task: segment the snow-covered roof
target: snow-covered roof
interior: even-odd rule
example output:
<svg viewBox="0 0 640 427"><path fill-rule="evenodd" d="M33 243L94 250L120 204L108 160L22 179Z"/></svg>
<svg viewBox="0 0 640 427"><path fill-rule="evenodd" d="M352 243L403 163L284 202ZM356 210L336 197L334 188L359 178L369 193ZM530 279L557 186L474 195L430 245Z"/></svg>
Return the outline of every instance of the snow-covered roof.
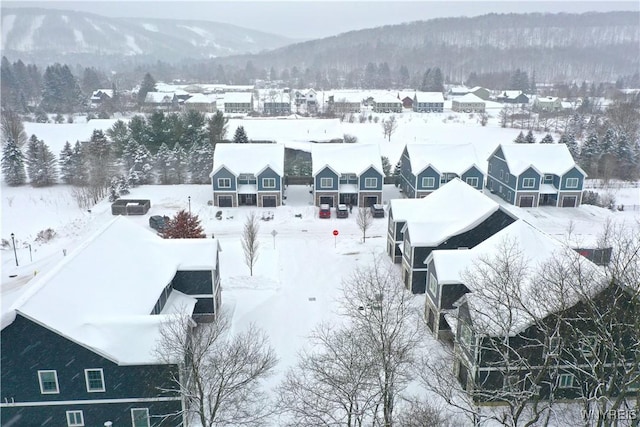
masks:
<svg viewBox="0 0 640 427"><path fill-rule="evenodd" d="M223 96L224 103L252 103L252 92L226 92Z"/></svg>
<svg viewBox="0 0 640 427"><path fill-rule="evenodd" d="M422 102L422 103L426 102L431 103L442 103L444 102L444 98L442 93L440 92L416 92L415 95L417 99L417 102Z"/></svg>
<svg viewBox="0 0 640 427"><path fill-rule="evenodd" d="M483 89L487 90L484 88L479 86L475 86L470 89L469 88L469 92L476 92L478 90Z"/></svg>
<svg viewBox="0 0 640 427"><path fill-rule="evenodd" d="M390 199L390 211L395 222L401 221L418 220L424 217L422 206L426 205L428 210L428 205L426 202L428 197L415 199L411 198L403 199Z"/></svg>
<svg viewBox="0 0 640 427"><path fill-rule="evenodd" d="M510 255L521 257L525 264L525 270L514 279L519 283L520 292L529 308L534 311L538 310L537 315L545 315L545 310L536 306L535 298L532 293L539 278L535 271L547 262L559 256L573 256L588 272L598 274L597 266L575 252L559 241L522 220L518 220L471 249L465 250L434 250L426 260L433 260L439 284L464 284L471 290L464 298L473 308L471 312L474 323L480 332L493 333L504 333L503 328L508 328L508 333L515 334L530 324L530 316L517 307L511 313L503 313L494 301L485 300L481 289L477 289L465 279L465 275L474 270L480 261L491 262L496 256L503 256L506 250L516 250ZM511 322L504 321L503 315L514 315Z"/></svg>
<svg viewBox="0 0 640 427"><path fill-rule="evenodd" d="M472 93L467 93L465 95L455 99L451 102L466 103L485 103L485 101L474 94Z"/></svg>
<svg viewBox="0 0 640 427"><path fill-rule="evenodd" d="M546 103L555 103L559 100L558 97L550 96L547 96L543 97L538 97L536 98L536 102L545 104Z"/></svg>
<svg viewBox="0 0 640 427"><path fill-rule="evenodd" d="M371 167L383 174L380 150L378 144L374 144L354 143L356 144L326 144L314 145L311 150L312 164L312 175L314 176L323 169L328 166L339 174L353 173L358 175Z"/></svg>
<svg viewBox="0 0 640 427"><path fill-rule="evenodd" d="M561 176L574 167L585 173L576 164L567 147L565 144L537 144L504 144L500 145L510 172L515 175L519 175L532 165L538 171L543 174L552 174Z"/></svg>
<svg viewBox="0 0 640 427"><path fill-rule="evenodd" d="M172 103L175 95L173 92L147 92L145 99L145 103L153 103L157 104L166 103Z"/></svg>
<svg viewBox="0 0 640 427"><path fill-rule="evenodd" d="M118 216L50 271L35 278L32 286L3 315L2 328L12 323L17 313L121 365L153 364L157 362L153 353L159 340L162 324L169 320L167 312L177 312L177 303L185 307L184 315L190 315L195 302L191 297L175 294L164 312L157 315L150 314L162 292L181 268L207 269L214 270L216 265L217 239L165 240L125 217Z"/></svg>
<svg viewBox="0 0 640 427"><path fill-rule="evenodd" d="M500 208L498 203L457 178L455 178L426 197L421 207L420 219L414 220L408 220L404 228L409 234L411 245L415 247L435 247L452 236L458 235L475 227Z"/></svg>
<svg viewBox="0 0 640 427"><path fill-rule="evenodd" d="M338 91L331 93L325 93L325 98L327 101L329 96L333 96L334 102L338 103L342 102L355 103L361 103L366 97L363 92L355 91Z"/></svg>
<svg viewBox="0 0 640 427"><path fill-rule="evenodd" d="M500 92L499 97L503 97L509 99L514 99L518 97L519 95L524 94L526 97L526 94L520 90L506 90Z"/></svg>
<svg viewBox="0 0 640 427"><path fill-rule="evenodd" d="M197 93L195 94L194 94L189 98L185 101L185 104L212 104L216 102L216 100L215 96L207 95L201 93Z"/></svg>
<svg viewBox="0 0 640 427"><path fill-rule="evenodd" d="M100 89L93 91L92 96L94 98L99 97L99 96L101 93L106 95L110 98L113 98L113 90L111 89Z"/></svg>
<svg viewBox="0 0 640 427"><path fill-rule="evenodd" d="M375 103L396 103L401 104L401 101L397 98L397 94L387 93L384 93L380 94L375 94L374 99Z"/></svg>
<svg viewBox="0 0 640 427"><path fill-rule="evenodd" d="M224 167L236 175L244 173L257 175L268 166L281 176L284 174L284 145L279 144L259 143L244 144L226 143L216 144L214 153L213 168L212 175L216 173L220 168Z"/></svg>
<svg viewBox="0 0 640 427"><path fill-rule="evenodd" d="M449 93L456 94L464 94L469 93L470 89L468 87L464 86L451 86L449 89Z"/></svg>
<svg viewBox="0 0 640 427"><path fill-rule="evenodd" d="M471 167L475 165L482 173L486 172L486 161L480 159L473 144L407 144L406 147L411 163L411 171L416 176L430 165L436 169L439 173L455 173L460 176Z"/></svg>
<svg viewBox="0 0 640 427"><path fill-rule="evenodd" d="M334 140L341 140L344 136L342 125L339 119L324 119L302 118L284 119L262 118L247 118L245 119L230 119L228 122L227 135L234 135L235 131L239 126L243 126L248 137L252 140L267 141L271 141L275 140L279 143L294 142L328 142Z"/></svg>

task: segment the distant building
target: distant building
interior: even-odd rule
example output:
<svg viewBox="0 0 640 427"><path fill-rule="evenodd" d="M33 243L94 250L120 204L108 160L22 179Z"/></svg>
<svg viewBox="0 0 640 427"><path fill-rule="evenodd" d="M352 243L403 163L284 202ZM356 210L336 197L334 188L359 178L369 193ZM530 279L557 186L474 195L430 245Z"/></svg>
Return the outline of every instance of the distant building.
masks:
<svg viewBox="0 0 640 427"><path fill-rule="evenodd" d="M484 100L475 95L471 93L469 93L459 98L452 99L452 111L456 112L475 113L481 113L485 112L485 108L486 104Z"/></svg>
<svg viewBox="0 0 640 427"><path fill-rule="evenodd" d="M223 95L224 112L230 114L247 114L253 111L253 94L250 92L228 92Z"/></svg>
<svg viewBox="0 0 640 427"><path fill-rule="evenodd" d="M416 92L414 96L413 103L413 110L416 112L438 112L440 113L444 111L444 98L441 92Z"/></svg>

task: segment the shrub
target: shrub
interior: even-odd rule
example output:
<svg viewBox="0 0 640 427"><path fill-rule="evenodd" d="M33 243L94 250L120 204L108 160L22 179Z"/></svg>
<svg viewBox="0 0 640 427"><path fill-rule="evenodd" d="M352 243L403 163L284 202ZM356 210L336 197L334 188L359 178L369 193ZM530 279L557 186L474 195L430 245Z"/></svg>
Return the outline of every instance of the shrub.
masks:
<svg viewBox="0 0 640 427"><path fill-rule="evenodd" d="M35 240L40 243L46 243L53 239L56 235L56 233L53 229L49 228L38 232Z"/></svg>

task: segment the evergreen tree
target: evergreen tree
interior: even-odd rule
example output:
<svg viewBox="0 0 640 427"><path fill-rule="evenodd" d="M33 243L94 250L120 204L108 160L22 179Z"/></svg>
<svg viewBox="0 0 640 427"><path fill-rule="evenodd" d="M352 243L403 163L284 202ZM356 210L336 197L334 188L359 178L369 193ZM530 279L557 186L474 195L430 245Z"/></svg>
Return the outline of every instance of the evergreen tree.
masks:
<svg viewBox="0 0 640 427"><path fill-rule="evenodd" d="M112 126L112 127L106 130L106 134L110 141L112 142L115 155L118 156L122 156L126 145L130 142L132 138L130 134L129 128L125 122L121 120L117 120Z"/></svg>
<svg viewBox="0 0 640 427"><path fill-rule="evenodd" d="M395 166L394 169L393 175L394 179L394 185L398 188L401 182L401 161L398 161Z"/></svg>
<svg viewBox="0 0 640 427"><path fill-rule="evenodd" d="M182 121L183 131L182 138L176 140L183 141L184 146L190 147L206 139L207 136L205 126L206 121L205 116L203 113L193 110L187 110L182 116Z"/></svg>
<svg viewBox="0 0 640 427"><path fill-rule="evenodd" d="M132 139L150 149L151 146L149 128L146 121L144 116L140 115L136 115L130 119L128 124L129 134Z"/></svg>
<svg viewBox="0 0 640 427"><path fill-rule="evenodd" d="M126 195L130 194L130 186L129 179L122 175L118 175L118 194L121 195Z"/></svg>
<svg viewBox="0 0 640 427"><path fill-rule="evenodd" d="M86 153L86 149L84 145L77 140L73 148L72 163L71 168L73 172L72 175L72 184L80 186L88 185L90 176L89 173L89 167Z"/></svg>
<svg viewBox="0 0 640 427"><path fill-rule="evenodd" d="M157 167L158 175L159 180L160 184L170 184L171 172L171 161L172 153L166 144L163 143L158 150L155 156L155 163Z"/></svg>
<svg viewBox="0 0 640 427"><path fill-rule="evenodd" d="M115 176L111 178L108 191L109 196L108 197L109 202L113 202L120 198L119 192L118 191L119 181L118 177Z"/></svg>
<svg viewBox="0 0 640 427"><path fill-rule="evenodd" d="M388 157L384 156L381 156L381 160L383 171L385 177L389 177L392 176L391 169L391 165Z"/></svg>
<svg viewBox="0 0 640 427"><path fill-rule="evenodd" d="M67 140L59 156L60 177L65 184L72 184L74 179L75 174L74 161L74 153L73 149Z"/></svg>
<svg viewBox="0 0 640 427"><path fill-rule="evenodd" d="M146 147L133 141L135 145L132 150L132 165L128 171L128 182L133 186L152 183L153 157Z"/></svg>
<svg viewBox="0 0 640 427"><path fill-rule="evenodd" d="M181 210L167 222L160 235L166 239L198 238L207 238L197 215L188 212L184 210Z"/></svg>
<svg viewBox="0 0 640 427"><path fill-rule="evenodd" d="M40 106L45 112L67 113L71 113L83 104L85 99L77 81L67 65L61 65L57 63L47 67L43 76L43 82L42 99Z"/></svg>
<svg viewBox="0 0 640 427"><path fill-rule="evenodd" d="M592 164L597 158L599 154L599 150L600 146L597 134L594 130L587 137L583 143L581 147L580 154L580 161L582 166L590 170Z"/></svg>
<svg viewBox="0 0 640 427"><path fill-rule="evenodd" d="M0 72L1 77L0 82L0 99L3 109L18 110L20 109L19 100L19 84L13 72L13 68L7 58L3 56L1 61Z"/></svg>
<svg viewBox="0 0 640 427"><path fill-rule="evenodd" d="M100 77L99 73L95 68L91 67L91 68L87 67L84 70L81 82L81 88L87 96L90 96L94 91L102 88L102 80Z"/></svg>
<svg viewBox="0 0 640 427"><path fill-rule="evenodd" d="M146 73L143 78L140 88L138 92L138 101L139 105L143 104L146 98L147 92L156 92L156 84L155 80L150 73Z"/></svg>
<svg viewBox="0 0 640 427"><path fill-rule="evenodd" d="M213 161L213 148L209 142L205 140L203 140L191 146L189 157L189 169L191 176L191 183L196 184L206 184L210 182L210 178L209 175L211 172Z"/></svg>
<svg viewBox="0 0 640 427"><path fill-rule="evenodd" d="M604 137L600 140L600 150L599 154L602 155L609 154L613 154L616 148L617 143L617 139L615 133L615 132L612 128L608 128L605 133Z"/></svg>
<svg viewBox="0 0 640 427"><path fill-rule="evenodd" d="M536 140L531 130L530 129L525 137L525 143L532 144L536 143Z"/></svg>
<svg viewBox="0 0 640 427"><path fill-rule="evenodd" d="M520 144L522 143L526 143L524 135L522 131L521 131L516 138L515 137L514 143Z"/></svg>
<svg viewBox="0 0 640 427"><path fill-rule="evenodd" d="M542 144L553 144L554 142L553 138L551 134L547 133L540 142Z"/></svg>
<svg viewBox="0 0 640 427"><path fill-rule="evenodd" d="M17 186L25 184L26 180L26 175L24 161L24 157L20 149L13 139L9 138L5 143L3 148L2 163L2 170L5 182L11 186Z"/></svg>
<svg viewBox="0 0 640 427"><path fill-rule="evenodd" d="M533 95L537 94L537 84L536 82L535 69L532 73L530 81L530 85L529 92L532 96Z"/></svg>
<svg viewBox="0 0 640 427"><path fill-rule="evenodd" d="M38 139L34 134L28 141L27 154L27 171L31 185L37 187L47 186L52 185L56 182L58 174L56 167L57 161L55 157L47 145L43 141Z"/></svg>
<svg viewBox="0 0 640 427"><path fill-rule="evenodd" d="M215 145L226 138L228 118L225 118L223 112L217 111L207 122L207 130L209 141L213 149L215 149Z"/></svg>
<svg viewBox="0 0 640 427"><path fill-rule="evenodd" d="M149 143L148 147L151 152L156 152L162 144L168 145L172 142L170 139L170 130L166 121L164 113L161 111L156 111L149 117L148 122L149 128L148 126Z"/></svg>
<svg viewBox="0 0 640 427"><path fill-rule="evenodd" d="M579 148L575 137L572 132L567 132L569 133L562 134L558 142L560 144L566 144L569 151L576 162L579 158Z"/></svg>
<svg viewBox="0 0 640 427"><path fill-rule="evenodd" d="M404 65L402 65L399 70L399 81L402 88L407 88L409 84L410 80L410 76L408 68Z"/></svg>
<svg viewBox="0 0 640 427"><path fill-rule="evenodd" d="M249 140L246 134L243 126L238 126L238 127L235 132L233 140L234 143L249 143Z"/></svg>
<svg viewBox="0 0 640 427"><path fill-rule="evenodd" d="M89 168L89 185L96 189L106 189L109 185L111 178L114 174L115 168L114 152L112 144L107 138L102 130L98 129L93 131L90 141L86 144L86 157Z"/></svg>
<svg viewBox="0 0 640 427"><path fill-rule="evenodd" d="M177 142L174 146L170 157L171 179L172 183L177 184L182 184L186 182L186 174L188 165L188 161L187 154L181 145Z"/></svg>

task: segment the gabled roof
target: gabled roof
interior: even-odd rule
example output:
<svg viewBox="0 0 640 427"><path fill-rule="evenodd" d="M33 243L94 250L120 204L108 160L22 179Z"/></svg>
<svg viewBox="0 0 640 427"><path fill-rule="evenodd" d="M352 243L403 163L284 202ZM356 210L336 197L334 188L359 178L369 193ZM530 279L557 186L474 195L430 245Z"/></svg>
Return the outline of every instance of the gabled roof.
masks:
<svg viewBox="0 0 640 427"><path fill-rule="evenodd" d="M371 167L375 168L381 175L383 172L380 152L378 144L371 144L355 143L353 144L319 144L313 145L311 149L312 165L312 175L314 176L323 169L328 166L339 174L353 173L359 175Z"/></svg>
<svg viewBox="0 0 640 427"><path fill-rule="evenodd" d="M209 96L201 93L198 93L194 94L184 102L187 104L212 104L216 102L216 100L215 96Z"/></svg>
<svg viewBox="0 0 640 427"><path fill-rule="evenodd" d="M415 92L416 102L420 102L425 103L423 102L434 103L444 103L444 98L442 92Z"/></svg>
<svg viewBox="0 0 640 427"><path fill-rule="evenodd" d="M267 167L269 167L282 177L284 173L284 154L285 150L284 145L280 144L258 143L242 144L230 143L218 143L214 152L213 169L211 176L217 172L223 167L237 175L244 173L257 175Z"/></svg>
<svg viewBox="0 0 640 427"><path fill-rule="evenodd" d="M562 176L571 169L575 167L586 176L586 173L576 164L567 147L565 144L501 144L496 150L501 149L511 174L515 175L519 175L530 167L533 167L542 174L551 174Z"/></svg>
<svg viewBox="0 0 640 427"><path fill-rule="evenodd" d="M485 101L474 94L472 93L467 93L467 94L458 98L452 100L454 101L451 102L466 103L485 103Z"/></svg>
<svg viewBox="0 0 640 427"><path fill-rule="evenodd" d="M523 95L527 96L525 93L520 90L506 90L501 92L500 91L499 97L503 97L507 99L514 99L521 95Z"/></svg>
<svg viewBox="0 0 640 427"><path fill-rule="evenodd" d="M438 189L425 198L424 202L421 206L421 212L420 219L408 220L404 228L409 234L411 245L415 247L433 247L437 246L451 237L472 229L500 209L500 205L492 199L467 184L456 178Z"/></svg>
<svg viewBox="0 0 640 427"><path fill-rule="evenodd" d="M433 260L439 284L463 283L471 290L463 299L472 306L472 318L477 330L483 333L498 334L506 332L503 328L508 327L507 333L512 334L517 333L529 325L531 320L530 315L524 312L521 307L516 307L507 313L495 304L495 301L489 301L465 279L465 274L474 270L480 261L491 262L496 256L504 256L505 248L516 250L510 254L515 269L515 256L525 262L524 272L519 272L513 280L529 309L540 317L548 314L541 306L537 306L533 292L539 277L535 272L545 263L561 256L571 256L585 271L600 277L598 267L559 241L522 220L518 220L471 249L465 250L434 250L426 260ZM510 321L504 321L504 316L512 316ZM569 299L574 296L566 295Z"/></svg>
<svg viewBox="0 0 640 427"><path fill-rule="evenodd" d="M165 240L149 230L124 217L118 216L67 257L55 268L35 278L30 288L3 316L2 328L12 323L17 313L121 365L158 364L153 353L159 339L162 324L168 320L167 312L179 310L173 303L185 306L184 315L190 315L195 305L193 298L177 293L171 297L162 314L150 315L159 297L180 268L215 270L219 242L213 239Z"/></svg>
<svg viewBox="0 0 640 427"><path fill-rule="evenodd" d="M434 168L440 173L455 173L460 176L471 167L475 165L478 169L484 173L486 172L486 167L480 165L486 164L486 161L482 161L477 154L475 147L471 144L407 144L406 147L411 164L411 172L416 176L430 166Z"/></svg>
<svg viewBox="0 0 640 427"><path fill-rule="evenodd" d="M428 197L414 199L410 198L404 199L390 199L390 211L395 222L402 221L420 220L424 218L423 208L426 204L428 211L428 206L427 201Z"/></svg>
<svg viewBox="0 0 640 427"><path fill-rule="evenodd" d="M382 94L376 94L374 95L374 99L375 103L396 103L401 104L401 101L397 98L397 94L388 93L384 93Z"/></svg>
<svg viewBox="0 0 640 427"><path fill-rule="evenodd" d="M164 104L168 104L172 103L175 97L175 93L171 92L147 92L145 99L145 103Z"/></svg>
<svg viewBox="0 0 640 427"><path fill-rule="evenodd" d="M113 97L113 90L111 89L100 89L93 91L92 96L93 97L98 97L101 95L99 94L104 94L111 98Z"/></svg>
<svg viewBox="0 0 640 427"><path fill-rule="evenodd" d="M226 92L223 96L223 101L226 105L226 103L252 103L252 92Z"/></svg>

